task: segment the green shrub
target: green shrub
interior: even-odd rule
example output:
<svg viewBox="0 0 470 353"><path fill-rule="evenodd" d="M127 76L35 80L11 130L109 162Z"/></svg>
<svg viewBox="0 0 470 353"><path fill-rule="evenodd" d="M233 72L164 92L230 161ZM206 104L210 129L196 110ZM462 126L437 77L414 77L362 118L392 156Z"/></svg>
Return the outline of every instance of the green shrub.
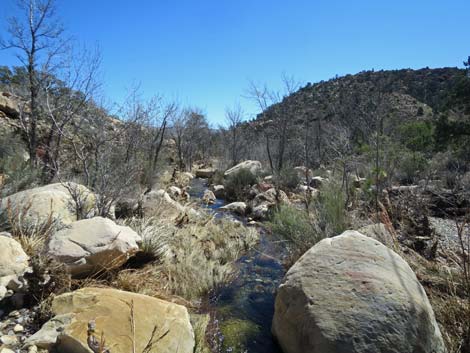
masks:
<svg viewBox="0 0 470 353"><path fill-rule="evenodd" d="M293 190L298 186L300 182L300 178L296 170L291 168L284 168L281 172L274 177L274 181L277 186L281 189L284 190Z"/></svg>
<svg viewBox="0 0 470 353"><path fill-rule="evenodd" d="M401 142L410 150L416 152L427 152L431 151L434 145L434 126L430 122L420 121L414 121L405 124L399 128Z"/></svg>
<svg viewBox="0 0 470 353"><path fill-rule="evenodd" d="M226 194L226 199L229 201L240 201L246 199L249 190L251 186L257 183L257 176L247 169L240 169L240 170L230 175L226 180L224 185Z"/></svg>
<svg viewBox="0 0 470 353"><path fill-rule="evenodd" d="M349 223L346 211L345 210L345 193L340 184L334 181L329 182L324 184L320 191L319 197L315 202L314 208L316 213L316 217L318 220L320 229L325 233L325 236L334 236L339 234L346 230Z"/></svg>
<svg viewBox="0 0 470 353"><path fill-rule="evenodd" d="M310 219L308 213L304 210L299 209L293 206L283 204L273 212L267 225L273 235L283 241L287 242L287 247L291 256L293 262L312 246L323 238L323 234L316 228L314 223Z"/></svg>
<svg viewBox="0 0 470 353"><path fill-rule="evenodd" d="M399 175L401 180L407 183L412 183L417 178L421 175L427 170L429 163L425 157L423 153L417 152L403 152L399 167Z"/></svg>

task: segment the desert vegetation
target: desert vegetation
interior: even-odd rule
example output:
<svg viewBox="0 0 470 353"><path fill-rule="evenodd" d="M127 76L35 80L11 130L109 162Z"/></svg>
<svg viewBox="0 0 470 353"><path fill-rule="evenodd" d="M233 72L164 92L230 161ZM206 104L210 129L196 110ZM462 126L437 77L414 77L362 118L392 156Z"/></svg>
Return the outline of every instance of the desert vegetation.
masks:
<svg viewBox="0 0 470 353"><path fill-rule="evenodd" d="M215 126L202 108L166 98L163 94L148 95L137 85L130 89L123 103L108 105L100 89L101 53L96 49L85 49L66 35L53 0L20 0L18 13L7 21L0 49L12 51L19 59L17 66L0 66L0 352L32 352L78 351L105 352L222 352L263 346L289 353L305 352L320 353L314 348L372 344L374 349L386 351L382 342L397 342L391 352L470 353L470 62L465 61L464 69L452 68L360 72L307 85L283 74L280 91L248 81L245 96L258 111L250 120L239 102L226 109L224 125ZM390 308L389 313L373 312L371 305Z"/></svg>

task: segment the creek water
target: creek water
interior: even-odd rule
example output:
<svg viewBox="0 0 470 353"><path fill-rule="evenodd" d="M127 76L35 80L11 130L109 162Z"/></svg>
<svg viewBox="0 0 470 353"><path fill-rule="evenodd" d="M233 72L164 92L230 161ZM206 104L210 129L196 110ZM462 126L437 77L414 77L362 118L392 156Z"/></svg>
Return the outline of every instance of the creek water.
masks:
<svg viewBox="0 0 470 353"><path fill-rule="evenodd" d="M220 353L230 352L269 353L281 352L271 333L271 324L274 312L275 293L285 273L282 263L283 249L270 235L260 229L259 243L239 259L236 264L236 273L233 280L213 292L209 299L209 303L215 334L211 337L213 350ZM194 198L201 198L207 186L207 180L195 178L191 184L190 196ZM218 213L217 209L225 204L223 200L217 200L216 203L207 207L219 217L224 213Z"/></svg>

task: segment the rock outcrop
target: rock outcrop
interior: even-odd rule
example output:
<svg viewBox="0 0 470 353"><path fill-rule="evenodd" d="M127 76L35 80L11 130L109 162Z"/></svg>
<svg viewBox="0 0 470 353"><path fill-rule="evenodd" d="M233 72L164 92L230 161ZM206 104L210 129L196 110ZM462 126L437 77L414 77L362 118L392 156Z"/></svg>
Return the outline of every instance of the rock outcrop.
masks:
<svg viewBox="0 0 470 353"><path fill-rule="evenodd" d="M12 215L18 215L23 223L40 223L45 222L51 217L63 224L69 224L77 220L77 212L82 213L82 216L88 216L93 214L95 210L96 198L94 194L89 190L85 186L73 183L57 183L22 191L9 196L0 200L0 214L7 212L8 207ZM74 200L79 200L79 204Z"/></svg>
<svg viewBox="0 0 470 353"><path fill-rule="evenodd" d="M444 353L445 349L442 337L426 294L409 265L398 255L379 242L355 231L347 231L339 236L322 240L303 255L299 261L289 270L280 286L276 299L272 330L285 353L367 353L371 352L392 353Z"/></svg>
<svg viewBox="0 0 470 353"><path fill-rule="evenodd" d="M36 333L27 340L26 345L35 345L40 348L52 350L59 352L91 352L89 342L87 342L87 331L91 321L96 327L95 337L99 343L102 332L107 346L112 353L128 353L133 351L133 343L137 352L142 352L150 342L152 347L144 352L153 353L193 353L195 342L194 334L187 309L182 306L144 295L111 289L97 288L84 288L71 293L63 294L53 299L52 306L52 312L55 316ZM136 327L133 334L133 322Z"/></svg>
<svg viewBox="0 0 470 353"><path fill-rule="evenodd" d="M51 238L48 244L47 251L52 257L66 265L72 276L80 277L105 269L109 270L121 266L139 249L138 244L142 238L135 232L131 228L117 225L112 220L99 217L93 217L95 218L82 220L74 222L67 227L55 233Z"/></svg>
<svg viewBox="0 0 470 353"><path fill-rule="evenodd" d="M231 168L226 171L225 170L224 177L228 177L233 174L236 173L242 169L246 169L250 171L250 172L254 174L258 174L262 169L262 163L258 161L249 160L242 162Z"/></svg>
<svg viewBox="0 0 470 353"><path fill-rule="evenodd" d="M23 277L25 273L30 271L29 264L29 258L17 241L12 238L7 236L8 233L1 233L0 236L0 301L6 297L12 295L19 290L25 287L26 282Z"/></svg>

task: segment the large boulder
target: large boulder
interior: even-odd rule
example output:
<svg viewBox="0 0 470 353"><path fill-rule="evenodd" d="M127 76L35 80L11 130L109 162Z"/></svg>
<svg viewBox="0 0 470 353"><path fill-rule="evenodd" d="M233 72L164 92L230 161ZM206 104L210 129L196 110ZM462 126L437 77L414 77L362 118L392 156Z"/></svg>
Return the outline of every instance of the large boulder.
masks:
<svg viewBox="0 0 470 353"><path fill-rule="evenodd" d="M77 220L77 211L83 214L80 216L90 216L95 212L96 198L94 194L84 186L69 182L71 183L56 183L19 192L4 198L0 200L0 214L6 214L8 209L10 209L10 213L21 218L21 223L34 223L34 224L46 222L51 217L63 224L69 224Z"/></svg>
<svg viewBox="0 0 470 353"><path fill-rule="evenodd" d="M161 209L170 209L174 211L179 215L181 213L187 213L193 216L198 216L199 214L196 210L186 207L182 205L178 202L172 199L170 195L166 191L162 190L152 190L143 196L142 204L142 208L143 214L147 217L152 217L159 214Z"/></svg>
<svg viewBox="0 0 470 353"><path fill-rule="evenodd" d="M97 328L93 334L99 343L103 332L106 347L113 353L126 353L133 352L133 343L136 352L159 353L193 353L195 342L194 334L187 309L182 306L144 295L107 288L84 288L71 293L63 294L53 299L52 306L52 314L56 316L47 323L36 333L27 340L26 345L30 346L35 345L40 348L61 352L78 353L92 352L87 341L87 333L90 323ZM148 345L152 347L145 350Z"/></svg>
<svg viewBox="0 0 470 353"><path fill-rule="evenodd" d="M23 276L25 273L30 271L29 262L28 264L29 258L17 241L10 237L8 233L0 233L0 301L6 297L25 287L26 282Z"/></svg>
<svg viewBox="0 0 470 353"><path fill-rule="evenodd" d="M50 255L58 261L64 263L72 275L81 277L100 270L117 268L125 263L129 257L138 251L138 244L141 240L141 237L129 227L116 225L112 220L100 217L93 217L95 218L77 221L71 224L67 227L55 233L51 238L48 244L47 250Z"/></svg>
<svg viewBox="0 0 470 353"><path fill-rule="evenodd" d="M303 255L288 272L280 285L275 303L275 312L272 329L285 353L429 353L444 353L445 349L442 337L426 294L409 265L397 254L379 242L356 231L347 231L339 236L322 240Z"/></svg>
<svg viewBox="0 0 470 353"><path fill-rule="evenodd" d="M242 169L246 169L253 173L254 174L258 174L262 169L262 163L258 161L249 160L242 162L231 168L226 171L225 171L224 175L226 178Z"/></svg>

